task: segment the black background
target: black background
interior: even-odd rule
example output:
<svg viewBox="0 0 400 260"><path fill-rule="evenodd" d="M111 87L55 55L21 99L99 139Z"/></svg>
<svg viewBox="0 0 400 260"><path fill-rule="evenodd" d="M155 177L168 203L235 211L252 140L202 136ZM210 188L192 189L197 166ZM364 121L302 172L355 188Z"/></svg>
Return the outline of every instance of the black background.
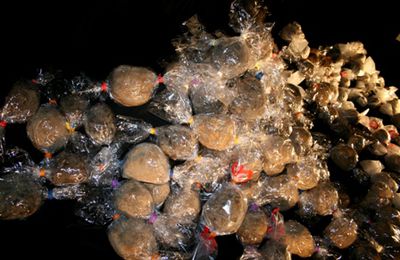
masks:
<svg viewBox="0 0 400 260"><path fill-rule="evenodd" d="M158 72L163 72L161 65L175 53L169 41L183 32L181 23L196 13L210 31L218 29L229 33L228 20L230 0L167 0L153 1L115 0L106 2L94 1L59 0L48 3L41 1L2 1L0 9L1 43L0 47L2 68L1 73L1 102L14 81L20 78L33 78L38 68L56 68L75 74L81 71L96 79L104 79L115 66L122 64L129 64L149 67ZM276 38L277 32L290 21L298 21L302 26L310 45L314 47L358 40L363 42L368 52L374 59L388 85L398 85L400 81L400 72L398 60L400 59L400 43L394 39L400 32L400 13L395 1L319 1L324 3L302 0L294 1L284 0L266 1L271 13L267 20L276 23L273 32ZM45 259L118 259L108 242L104 228L97 227L85 224L73 215L73 202L46 202L39 212L26 220L0 222L0 259L23 259L27 257ZM220 244L220 259L231 259L240 254L241 247L231 237L223 240ZM20 137L18 142L30 146L29 142ZM23 127L19 130L14 126L16 133L23 135Z"/></svg>

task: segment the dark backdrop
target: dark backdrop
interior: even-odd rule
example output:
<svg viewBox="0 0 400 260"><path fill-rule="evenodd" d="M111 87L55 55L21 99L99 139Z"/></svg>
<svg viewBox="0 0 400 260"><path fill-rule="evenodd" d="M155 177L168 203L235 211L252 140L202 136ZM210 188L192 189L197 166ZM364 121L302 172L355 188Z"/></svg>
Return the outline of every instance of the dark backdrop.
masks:
<svg viewBox="0 0 400 260"><path fill-rule="evenodd" d="M74 74L82 71L96 79L104 79L112 68L122 63L150 67L158 72L162 72L162 63L174 54L169 40L182 33L181 23L196 13L209 30L221 29L230 33L228 25L229 0L162 0L158 1L116 0L106 2L96 1L59 0L48 3L41 1L17 1L2 2L0 7L1 45L1 102L13 82L21 77L32 78L38 68L57 68ZM394 1L319 1L324 3L302 0L268 0L267 3L272 14L267 20L275 22L274 35L289 21L298 21L302 26L307 38L312 46L331 44L359 40L363 42L389 85L398 85L400 81L399 61L400 55L400 43L394 39L400 32L399 12ZM0 259L23 259L27 257L45 259L118 259L108 242L104 229L82 223L73 213L73 202L46 202L39 212L27 220L0 222ZM231 259L240 254L241 249L231 236L220 240L220 259ZM18 136L24 135L24 127L16 128L13 136L10 141L33 150L28 141Z"/></svg>

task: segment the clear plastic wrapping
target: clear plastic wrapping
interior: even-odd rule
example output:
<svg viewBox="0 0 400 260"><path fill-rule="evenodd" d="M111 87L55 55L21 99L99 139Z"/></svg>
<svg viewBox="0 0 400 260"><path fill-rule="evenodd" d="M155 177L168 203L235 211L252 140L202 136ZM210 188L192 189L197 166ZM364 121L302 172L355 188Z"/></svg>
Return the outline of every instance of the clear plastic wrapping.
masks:
<svg viewBox="0 0 400 260"><path fill-rule="evenodd" d="M158 245L154 235L153 229L151 225L144 220L135 218L126 218L122 217L111 223L108 230L108 238L112 246L118 255L119 255L124 259L130 260L139 259L152 259L152 257L156 257L158 253Z"/></svg>
<svg viewBox="0 0 400 260"><path fill-rule="evenodd" d="M270 177L260 178L255 188L254 195L254 201L259 205L271 204L273 207L277 207L284 211L289 209L293 207L299 200L299 193L296 187L296 183L286 174L281 174L281 175Z"/></svg>
<svg viewBox="0 0 400 260"><path fill-rule="evenodd" d="M277 260L275 259L284 260L291 260L291 254L288 250L286 246L280 242L272 239L271 239L267 241L266 242L259 250L263 258L261 259L272 260Z"/></svg>
<svg viewBox="0 0 400 260"><path fill-rule="evenodd" d="M322 216L331 215L338 207L338 202L339 196L337 191L335 187L329 182L323 182L314 188L310 190L305 191L300 194L299 205L300 214L302 215L311 216L317 214Z"/></svg>
<svg viewBox="0 0 400 260"><path fill-rule="evenodd" d="M340 144L331 149L331 158L336 165L341 169L345 171L348 171L353 169L356 165L358 161L358 155L356 151L350 146L344 144Z"/></svg>
<svg viewBox="0 0 400 260"><path fill-rule="evenodd" d="M179 125L170 125L157 128L155 133L157 137L157 142L159 146L168 157L174 160L190 160L195 158L198 152L199 147L198 143L197 138L193 130L188 127Z"/></svg>
<svg viewBox="0 0 400 260"><path fill-rule="evenodd" d="M197 219L200 213L201 209L201 204L199 195L199 191L194 190L189 186L187 186L171 194L167 199L164 205L163 211L170 216L180 221L184 220L189 221L193 221Z"/></svg>
<svg viewBox="0 0 400 260"><path fill-rule="evenodd" d="M357 238L357 229L358 227L356 223L353 219L346 217L340 217L338 218L334 218L329 225L325 228L324 233L326 237L330 240L333 245L341 249L349 247Z"/></svg>
<svg viewBox="0 0 400 260"><path fill-rule="evenodd" d="M114 140L116 142L134 144L139 143L145 140L150 134L150 129L153 127L148 123L142 120L131 117L119 115L116 115L116 134Z"/></svg>
<svg viewBox="0 0 400 260"><path fill-rule="evenodd" d="M279 136L270 136L265 143L264 154L264 164L263 168L266 174L272 176L281 173L285 168L286 164L295 162L297 158L294 147L290 140L286 140Z"/></svg>
<svg viewBox="0 0 400 260"><path fill-rule="evenodd" d="M49 178L52 183L57 186L61 186L75 184L83 183L89 180L89 172L87 168L87 163L86 158L81 155L68 152L64 151L54 157L55 165L53 169L51 169L51 175Z"/></svg>
<svg viewBox="0 0 400 260"><path fill-rule="evenodd" d="M136 67L125 65L121 65L113 70L110 76L110 93L112 98L118 103L124 106L128 107L139 106L144 104L148 102L152 96L154 90L158 83L157 80L157 75L153 72L145 68L140 67Z"/></svg>
<svg viewBox="0 0 400 260"><path fill-rule="evenodd" d="M141 183L134 180L130 180L121 185L116 191L114 201L116 209L130 217L141 218L148 218L154 210L154 203L152 195L148 189Z"/></svg>
<svg viewBox="0 0 400 260"><path fill-rule="evenodd" d="M225 150L232 147L234 143L236 134L236 128L235 121L230 117L226 115L198 115L194 117L193 129L198 136L200 143L206 147L210 149L221 151Z"/></svg>
<svg viewBox="0 0 400 260"><path fill-rule="evenodd" d="M134 147L126 156L125 162L123 166L123 176L127 178L131 178L139 181L156 184L163 184L169 181L170 177L170 166L167 158L163 152L157 145L149 143L143 143Z"/></svg>
<svg viewBox="0 0 400 260"><path fill-rule="evenodd" d="M40 98L38 89L31 83L26 81L19 81L14 84L10 91L5 98L5 102L1 110L0 115L0 120L4 121L8 123L24 123L28 119L33 116L39 107L40 103Z"/></svg>
<svg viewBox="0 0 400 260"><path fill-rule="evenodd" d="M258 245L262 242L265 237L268 230L269 225L268 221L267 216L257 205L251 204L239 229L237 232L237 235L242 244L247 245Z"/></svg>
<svg viewBox="0 0 400 260"><path fill-rule="evenodd" d="M155 95L147 108L149 112L166 121L175 124L182 124L187 123L191 120L192 114L192 109L191 104L189 98L186 94L176 90L167 88L160 92Z"/></svg>
<svg viewBox="0 0 400 260"><path fill-rule="evenodd" d="M43 152L53 153L58 150L65 146L68 140L69 134L67 129L65 126L66 119L55 107L49 106L41 106L35 115L30 118L27 125L27 134L33 145L39 150Z"/></svg>
<svg viewBox="0 0 400 260"><path fill-rule="evenodd" d="M60 107L66 118L66 125L68 130L73 131L83 125L84 117L86 111L89 106L89 102L85 97L77 95L69 95L62 98L60 102Z"/></svg>
<svg viewBox="0 0 400 260"><path fill-rule="evenodd" d="M285 222L285 234L283 238L283 242L287 247L288 251L293 254L297 255L301 257L310 257L314 253L315 247L315 243L313 237L308 229L304 226L298 222L291 220Z"/></svg>
<svg viewBox="0 0 400 260"><path fill-rule="evenodd" d="M240 227L245 217L247 209L247 200L239 188L229 184L224 184L220 189L216 191L206 203L203 207L202 218L206 226L212 231L219 235L223 235L232 234L236 232Z"/></svg>
<svg viewBox="0 0 400 260"><path fill-rule="evenodd" d="M116 131L115 117L112 111L106 104L102 103L98 103L90 108L86 114L86 118L84 124L86 134L97 144L100 145L109 144L113 141Z"/></svg>
<svg viewBox="0 0 400 260"><path fill-rule="evenodd" d="M0 176L0 219L8 220L15 219L22 219L30 216L36 212L41 206L44 199L43 193L43 189L40 183L36 182L31 176L25 176L21 174L15 173L3 175Z"/></svg>
<svg viewBox="0 0 400 260"><path fill-rule="evenodd" d="M150 192L152 196L154 204L157 206L161 206L169 196L170 194L170 187L169 183L162 184L158 184L144 183L143 184Z"/></svg>

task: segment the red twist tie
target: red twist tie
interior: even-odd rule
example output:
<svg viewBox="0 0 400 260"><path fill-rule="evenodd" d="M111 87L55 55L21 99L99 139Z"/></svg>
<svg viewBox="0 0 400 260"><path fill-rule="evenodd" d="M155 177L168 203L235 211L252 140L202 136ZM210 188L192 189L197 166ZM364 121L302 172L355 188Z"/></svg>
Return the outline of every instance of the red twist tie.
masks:
<svg viewBox="0 0 400 260"><path fill-rule="evenodd" d="M7 122L3 120L1 121L0 122L0 127L5 128L7 126Z"/></svg>
<svg viewBox="0 0 400 260"><path fill-rule="evenodd" d="M101 85L101 91L103 92L107 92L108 86L107 82L102 82Z"/></svg>
<svg viewBox="0 0 400 260"><path fill-rule="evenodd" d="M346 71L342 71L341 70L340 75L342 78L347 78L348 75Z"/></svg>
<svg viewBox="0 0 400 260"><path fill-rule="evenodd" d="M379 128L379 123L375 120L370 120L369 125L371 128L375 130Z"/></svg>
<svg viewBox="0 0 400 260"><path fill-rule="evenodd" d="M164 79L162 75L160 73L157 78L157 82L156 80L157 84L163 84L164 83Z"/></svg>
<svg viewBox="0 0 400 260"><path fill-rule="evenodd" d="M206 226L205 226L200 234L201 238L204 240L206 248L211 252L213 252L215 251L217 247L217 243L215 239L216 234L215 233L210 231L210 229Z"/></svg>
<svg viewBox="0 0 400 260"><path fill-rule="evenodd" d="M232 179L235 183L243 183L248 181L251 180L251 179L253 175L253 171L244 169L244 166L239 164L238 162L234 162L232 165L231 169Z"/></svg>
<svg viewBox="0 0 400 260"><path fill-rule="evenodd" d="M395 130L391 129L393 130L390 130L388 131L390 135L391 139L393 139L399 136L399 133Z"/></svg>
<svg viewBox="0 0 400 260"><path fill-rule="evenodd" d="M33 79L30 81L34 84L38 84L39 83L38 80L34 79Z"/></svg>

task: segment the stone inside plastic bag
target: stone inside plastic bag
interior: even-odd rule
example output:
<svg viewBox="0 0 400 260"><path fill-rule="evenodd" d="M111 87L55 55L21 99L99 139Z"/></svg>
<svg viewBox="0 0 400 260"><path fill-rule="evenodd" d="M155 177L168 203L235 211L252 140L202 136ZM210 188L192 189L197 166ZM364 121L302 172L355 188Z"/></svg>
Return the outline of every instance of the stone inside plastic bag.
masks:
<svg viewBox="0 0 400 260"><path fill-rule="evenodd" d="M261 209L257 207L253 208L254 204L249 206L250 207L246 214L246 215L238 231L237 230L237 235L242 244L247 245L258 245L262 242L266 235L269 225L268 221L267 216Z"/></svg>
<svg viewBox="0 0 400 260"><path fill-rule="evenodd" d="M177 125L171 125L167 126L163 126L156 129L157 140L160 147L168 157L174 160L188 160L193 159L196 157L198 150L198 143L197 138L193 130L185 126Z"/></svg>
<svg viewBox="0 0 400 260"><path fill-rule="evenodd" d="M47 106L41 106L34 116L32 116L28 122L27 127L27 134L33 145L38 149L44 152L52 153L60 149L66 145L68 138L69 134L65 126L66 120L64 116L55 107Z"/></svg>
<svg viewBox="0 0 400 260"><path fill-rule="evenodd" d="M235 233L240 227L245 217L247 210L247 200L244 196L240 189L234 186L229 184L225 184L217 191L216 191L203 207L202 216L205 224L214 232L220 235L225 235Z"/></svg>
<svg viewBox="0 0 400 260"><path fill-rule="evenodd" d="M110 76L111 91L111 95L114 100L118 103L124 106L128 107L139 106L144 104L148 102L152 96L155 88L157 84L157 76L151 71L145 68L140 67L136 67L125 65L121 65L113 70Z"/></svg>
<svg viewBox="0 0 400 260"><path fill-rule="evenodd" d="M115 117L113 111L107 105L102 103L98 103L89 109L86 115L86 119L84 123L85 131L88 136L98 145L107 145L112 142L115 135L116 131Z"/></svg>
<svg viewBox="0 0 400 260"><path fill-rule="evenodd" d="M235 139L236 132L236 128L234 120L230 117L226 115L199 115L195 116L193 126L195 132L198 136L199 142L206 147L210 149L221 151L225 150L232 147L234 143Z"/></svg>
<svg viewBox="0 0 400 260"><path fill-rule="evenodd" d="M337 209L339 196L337 191L335 187L329 182L323 182L314 188L306 191L300 194L299 205L300 214L309 215L313 215L317 214L323 216L330 215Z"/></svg>
<svg viewBox="0 0 400 260"><path fill-rule="evenodd" d="M87 168L87 163L84 157L81 155L64 151L55 157L55 166L52 170L50 179L53 184L57 186L61 186L66 185L84 183L89 179L89 172Z"/></svg>
<svg viewBox="0 0 400 260"><path fill-rule="evenodd" d="M301 257L310 257L314 253L315 247L315 243L313 237L307 228L298 222L292 220L288 220L290 221L285 222L285 234L283 238L283 242L287 247L289 252L297 255Z"/></svg>
<svg viewBox="0 0 400 260"><path fill-rule="evenodd" d="M43 193L43 189L41 185L32 178L28 176L24 176L18 173L4 175L0 177L0 219L8 220L15 219L22 219L30 216L38 210L42 204L44 198Z"/></svg>
<svg viewBox="0 0 400 260"><path fill-rule="evenodd" d="M26 121L29 117L33 116L39 107L40 103L40 99L38 90L29 82L20 81L15 83L6 97L5 102L0 114L0 119L10 123L22 123Z"/></svg>
<svg viewBox="0 0 400 260"><path fill-rule="evenodd" d="M71 130L72 130L79 127L83 124L85 112L89 105L89 102L85 97L76 95L68 95L70 96L66 96L61 99L60 104L61 109L65 116Z"/></svg>
<svg viewBox="0 0 400 260"><path fill-rule="evenodd" d="M143 143L134 147L126 156L125 162L123 166L123 173L124 177L134 179L138 181L156 184L163 184L168 182L170 178L170 167L168 159L161 149L157 145L149 143Z"/></svg>
<svg viewBox="0 0 400 260"><path fill-rule="evenodd" d="M357 229L358 227L356 223L353 219L345 217L341 217L337 218L334 218L329 225L325 228L324 232L326 237L332 242L332 244L341 249L349 247L357 238Z"/></svg>
<svg viewBox="0 0 400 260"><path fill-rule="evenodd" d="M154 207L154 203L152 195L148 189L141 183L134 180L129 180L116 190L114 201L116 209L130 217L142 218L146 218L150 216L153 211Z"/></svg>
<svg viewBox="0 0 400 260"><path fill-rule="evenodd" d="M156 185L158 184L144 183L143 184L150 192L152 196L154 204L157 206L159 206L163 204L164 202L168 197L170 193L170 187L169 183L162 184Z"/></svg>
<svg viewBox="0 0 400 260"><path fill-rule="evenodd" d="M184 188L171 194L167 199L164 205L163 211L170 216L175 218L179 220L183 219L194 220L198 217L201 210L201 205L199 193L198 191L194 190L189 186L185 186Z"/></svg>
<svg viewBox="0 0 400 260"><path fill-rule="evenodd" d="M158 246L154 235L153 228L147 221L141 219L133 218L125 218L121 217L121 218L115 221L109 226L108 233L108 238L112 246L118 255L125 259L129 260L142 259L150 259L158 254Z"/></svg>

